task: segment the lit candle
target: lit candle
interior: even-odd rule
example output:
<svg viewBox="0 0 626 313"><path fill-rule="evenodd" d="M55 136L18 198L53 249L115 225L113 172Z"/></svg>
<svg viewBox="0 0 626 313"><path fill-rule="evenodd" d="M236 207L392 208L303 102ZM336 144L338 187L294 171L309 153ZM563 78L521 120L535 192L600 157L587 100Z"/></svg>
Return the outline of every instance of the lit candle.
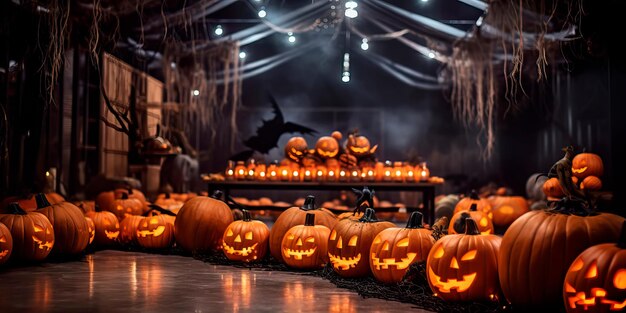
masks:
<svg viewBox="0 0 626 313"><path fill-rule="evenodd" d="M264 164L257 164L255 171L256 173L256 180L261 181L265 181L267 173L266 172L266 165Z"/></svg>
<svg viewBox="0 0 626 313"><path fill-rule="evenodd" d="M275 181L279 179L278 174L278 172L277 161L273 161L267 168L268 178L270 181Z"/></svg>
<svg viewBox="0 0 626 313"><path fill-rule="evenodd" d="M420 181L426 181L428 180L430 176L430 172L426 164L426 162L422 162L419 164L420 174Z"/></svg>
<svg viewBox="0 0 626 313"><path fill-rule="evenodd" d="M299 175L299 171L297 170L293 170L292 175L292 181L299 181L300 179Z"/></svg>
<svg viewBox="0 0 626 313"><path fill-rule="evenodd" d="M339 172L339 181L344 181L344 183L348 179L346 171L343 169L342 168Z"/></svg>
<svg viewBox="0 0 626 313"><path fill-rule="evenodd" d="M401 182L404 180L403 173L402 162L394 162L393 175L393 180L396 182Z"/></svg>
<svg viewBox="0 0 626 313"><path fill-rule="evenodd" d="M289 171L285 168L284 167L281 171L281 177L283 181L288 181L289 179Z"/></svg>
<svg viewBox="0 0 626 313"><path fill-rule="evenodd" d="M235 171L235 179L240 180L244 180L246 177L246 168L243 161L238 161L234 171Z"/></svg>
<svg viewBox="0 0 626 313"><path fill-rule="evenodd" d="M369 181L374 181L376 178L375 172L371 169L368 169L367 171L367 175L366 179Z"/></svg>
<svg viewBox="0 0 626 313"><path fill-rule="evenodd" d="M305 169L304 174L303 180L306 181L312 181L313 177L313 174L311 170L309 169Z"/></svg>
<svg viewBox="0 0 626 313"><path fill-rule="evenodd" d="M247 179L250 180L254 180L255 178L255 170L253 169L249 169L248 172Z"/></svg>
<svg viewBox="0 0 626 313"><path fill-rule="evenodd" d="M361 180L360 171L357 169L353 169L351 172L351 181L356 182L360 181Z"/></svg>
<svg viewBox="0 0 626 313"><path fill-rule="evenodd" d="M407 171L407 175L406 180L412 182L414 181L414 171L410 169Z"/></svg>
<svg viewBox="0 0 626 313"><path fill-rule="evenodd" d="M327 167L319 165L321 166L318 166L315 175L315 180L318 181L324 181L326 178L326 168Z"/></svg>
<svg viewBox="0 0 626 313"><path fill-rule="evenodd" d="M229 160L227 164L228 164L226 169L225 172L225 176L226 180L233 180L234 178L235 171L234 170L235 164L234 166L234 161L230 160Z"/></svg>
<svg viewBox="0 0 626 313"><path fill-rule="evenodd" d="M392 179L392 173L393 167L392 169L392 164L390 161L386 161L385 163L384 170L384 175L382 179L384 181L391 181Z"/></svg>
<svg viewBox="0 0 626 313"><path fill-rule="evenodd" d="M335 171L331 169L331 170L328 171L327 178L328 181L335 181L336 179Z"/></svg>

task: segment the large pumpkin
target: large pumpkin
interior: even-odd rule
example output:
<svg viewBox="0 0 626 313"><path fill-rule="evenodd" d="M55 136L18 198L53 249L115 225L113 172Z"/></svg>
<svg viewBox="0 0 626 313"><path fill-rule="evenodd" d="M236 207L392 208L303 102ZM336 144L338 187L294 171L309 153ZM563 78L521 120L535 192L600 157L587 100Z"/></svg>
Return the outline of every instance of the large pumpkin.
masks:
<svg viewBox="0 0 626 313"><path fill-rule="evenodd" d="M509 225L518 218L529 211L528 203L525 198L518 196L492 196L487 199L491 202L493 217L493 225L500 227L505 227Z"/></svg>
<svg viewBox="0 0 626 313"><path fill-rule="evenodd" d="M567 271L563 287L563 299L568 313L587 312L593 313L623 311L626 307L626 223L623 224L620 238L617 243L609 243L593 246L585 250L576 258Z"/></svg>
<svg viewBox="0 0 626 313"><path fill-rule="evenodd" d="M415 211L411 213L409 219L405 228L393 227L382 230L374 239L371 245L369 258L370 268L375 278L379 281L385 283L401 282L411 264L421 261L425 261L428 254L434 243L434 239L431 235L431 231L424 228L422 223L423 217L420 212Z"/></svg>
<svg viewBox="0 0 626 313"><path fill-rule="evenodd" d="M371 274L370 264L369 263L370 249L375 237L383 230L388 228L395 227L395 224L384 221L378 221L375 215L375 211L371 208L367 208L363 216L358 221L347 219L338 222L332 230L328 242L328 256L334 270L342 277L365 277Z"/></svg>
<svg viewBox="0 0 626 313"><path fill-rule="evenodd" d="M302 137L296 136L298 137L293 137L289 139L285 146L285 156L291 161L299 163L302 159L308 152L308 146L306 140Z"/></svg>
<svg viewBox="0 0 626 313"><path fill-rule="evenodd" d="M228 205L222 201L208 197L198 196L186 202L177 215L175 222L175 238L178 245L185 250L191 252L198 252L221 249L222 244L222 237L228 225L233 222L233 217L230 209Z"/></svg>
<svg viewBox="0 0 626 313"><path fill-rule="evenodd" d="M427 260L427 276L430 287L435 295L447 301L482 301L495 300L500 292L498 277L499 270L497 261L501 238L495 235L481 235L473 219L466 219L466 234L447 235L437 241L430 251Z"/></svg>
<svg viewBox="0 0 626 313"><path fill-rule="evenodd" d="M249 210L243 210L243 219L230 224L223 236L223 252L228 259L234 261L253 262L264 258L267 252L269 243L269 237L270 231L266 224L258 220L252 220Z"/></svg>
<svg viewBox="0 0 626 313"><path fill-rule="evenodd" d="M588 176L592 176L601 177L604 171L603 162L600 156L596 154L590 153L580 153L573 158L572 163L572 174L580 179L582 179Z"/></svg>
<svg viewBox="0 0 626 313"><path fill-rule="evenodd" d="M17 203L13 203L8 206L9 214L0 214L0 222L7 226L11 233L13 244L12 259L24 261L40 261L46 258L52 250L55 242L54 230L52 225L45 215L37 212L25 212Z"/></svg>
<svg viewBox="0 0 626 313"><path fill-rule="evenodd" d="M46 216L53 226L55 238L55 244L52 250L52 255L74 255L83 251L89 243L89 228L82 211L70 202L63 202L56 204L50 204L44 194L39 193L36 197L38 208L37 212L41 213Z"/></svg>
<svg viewBox="0 0 626 313"><path fill-rule="evenodd" d="M473 204L475 204L478 211L482 211L489 215L490 220L492 218L491 205L487 199L480 198L475 190L472 190L469 196L463 198L459 201L455 207L454 214L463 211L469 211Z"/></svg>
<svg viewBox="0 0 626 313"><path fill-rule="evenodd" d="M305 223L302 225L296 225L288 230L282 240L281 245L281 251L284 261L288 266L301 269L316 269L325 266L328 261L327 250L328 238L331 230L327 227L322 225L315 225L315 214L311 213L307 213L305 217Z"/></svg>
<svg viewBox="0 0 626 313"><path fill-rule="evenodd" d="M117 218L113 213L106 211L97 211L93 212L86 213L87 217L91 218L93 220L95 227L95 237L94 241L95 245L100 246L107 246L115 244L120 234L120 226L119 222ZM95 210L100 210L97 206Z"/></svg>
<svg viewBox="0 0 626 313"><path fill-rule="evenodd" d="M0 265L6 263L9 259L11 255L13 247L13 242L11 233L9 229L4 224L0 223Z"/></svg>
<svg viewBox="0 0 626 313"><path fill-rule="evenodd" d="M335 214L324 208L315 208L315 196L307 196L302 207L292 207L281 213L272 226L270 232L270 252L273 257L280 261L282 261L281 243L284 235L291 227L304 224L307 213L315 214L315 222L319 225L323 225L331 229L334 227L337 221Z"/></svg>
<svg viewBox="0 0 626 313"><path fill-rule="evenodd" d="M152 213L141 219L136 229L137 241L140 246L151 249L163 249L171 247L174 241L174 227L171 222L167 220L166 215L162 215L157 213Z"/></svg>
<svg viewBox="0 0 626 313"><path fill-rule="evenodd" d="M454 214L450 220L448 231L449 234L461 234L466 232L465 225L466 227L466 219L473 219L477 224L478 229L482 235L494 234L494 227L491 219L488 214L482 211L476 210L477 206L475 203L471 206L469 211L461 211Z"/></svg>
<svg viewBox="0 0 626 313"><path fill-rule="evenodd" d="M623 218L614 214L602 213L585 216L574 215L566 209L562 209L563 213L556 211L532 211L525 214L512 223L503 236L502 245L500 250L498 267L501 285L505 296L514 305L525 308L543 308L560 305L561 291L567 268L580 253L590 246L606 242L614 241L618 239ZM559 205L565 207L569 204Z"/></svg>

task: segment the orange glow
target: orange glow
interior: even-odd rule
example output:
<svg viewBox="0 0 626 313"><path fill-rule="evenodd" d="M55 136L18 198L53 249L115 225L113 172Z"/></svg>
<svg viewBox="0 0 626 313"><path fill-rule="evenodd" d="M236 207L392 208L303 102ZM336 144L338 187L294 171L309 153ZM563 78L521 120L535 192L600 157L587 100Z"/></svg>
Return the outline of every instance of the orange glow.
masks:
<svg viewBox="0 0 626 313"><path fill-rule="evenodd" d="M587 272L585 276L585 278L593 278L597 277L597 268L596 261L593 261L593 262Z"/></svg>
<svg viewBox="0 0 626 313"><path fill-rule="evenodd" d="M621 269L616 272L616 273L613 280L614 286L619 289L626 289L626 269Z"/></svg>
<svg viewBox="0 0 626 313"><path fill-rule="evenodd" d="M468 275L464 275L462 280L453 279L449 279L445 282L442 281L440 277L436 275L429 265L428 272L428 277L430 282L432 286L436 287L440 292L446 293L450 293L454 289L459 293L464 292L470 288L473 282L476 277L477 273L473 273Z"/></svg>
<svg viewBox="0 0 626 313"><path fill-rule="evenodd" d="M582 268L584 264L583 260L579 258L572 264L570 271L574 272L578 271Z"/></svg>

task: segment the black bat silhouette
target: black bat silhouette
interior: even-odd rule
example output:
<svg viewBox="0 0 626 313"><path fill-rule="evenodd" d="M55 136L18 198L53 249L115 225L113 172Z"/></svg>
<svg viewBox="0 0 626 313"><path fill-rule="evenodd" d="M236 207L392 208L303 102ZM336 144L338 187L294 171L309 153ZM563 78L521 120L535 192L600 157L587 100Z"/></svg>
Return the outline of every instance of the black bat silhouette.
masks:
<svg viewBox="0 0 626 313"><path fill-rule="evenodd" d="M232 160L247 160L256 151L263 154L267 154L271 149L277 147L278 141L281 136L286 133L293 133L297 132L303 134L312 134L317 133L315 130L292 122L285 122L283 115L275 99L272 95L269 95L269 99L272 105L273 111L275 115L273 119L263 121L263 125L257 129L256 135L249 138L244 141L244 145L251 149L239 153L230 158Z"/></svg>

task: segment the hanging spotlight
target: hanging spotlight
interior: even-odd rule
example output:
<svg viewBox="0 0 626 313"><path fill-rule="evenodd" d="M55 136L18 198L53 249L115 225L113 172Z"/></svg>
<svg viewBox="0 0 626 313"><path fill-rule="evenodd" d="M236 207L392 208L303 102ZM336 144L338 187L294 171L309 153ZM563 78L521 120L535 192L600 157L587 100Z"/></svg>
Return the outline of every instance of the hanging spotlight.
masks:
<svg viewBox="0 0 626 313"><path fill-rule="evenodd" d="M259 10L258 15L261 19L262 18L266 17L267 13L265 10L265 7L261 7L260 12Z"/></svg>
<svg viewBox="0 0 626 313"><path fill-rule="evenodd" d="M476 24L476 26L480 27L482 25L483 21L483 16L481 16L477 19Z"/></svg>
<svg viewBox="0 0 626 313"><path fill-rule="evenodd" d="M361 49L364 50L368 50L369 48L368 40L365 38L362 39Z"/></svg>
<svg viewBox="0 0 626 313"><path fill-rule="evenodd" d="M290 33L289 31L288 35L288 39L289 43L293 43L291 44L295 43L296 39L296 38L291 31Z"/></svg>
<svg viewBox="0 0 626 313"><path fill-rule="evenodd" d="M345 3L345 7L346 9L344 12L345 16L349 18L356 18L358 15L358 11L357 13L356 9L358 5L355 1L348 1Z"/></svg>
<svg viewBox="0 0 626 313"><path fill-rule="evenodd" d="M239 54L239 58L241 59L245 59L247 55L245 51L241 51Z"/></svg>
<svg viewBox="0 0 626 313"><path fill-rule="evenodd" d="M193 96L199 96L200 93L199 90L195 89L192 91Z"/></svg>
<svg viewBox="0 0 626 313"><path fill-rule="evenodd" d="M220 36L223 34L223 29L221 25L217 25L217 26L214 31L215 35Z"/></svg>

